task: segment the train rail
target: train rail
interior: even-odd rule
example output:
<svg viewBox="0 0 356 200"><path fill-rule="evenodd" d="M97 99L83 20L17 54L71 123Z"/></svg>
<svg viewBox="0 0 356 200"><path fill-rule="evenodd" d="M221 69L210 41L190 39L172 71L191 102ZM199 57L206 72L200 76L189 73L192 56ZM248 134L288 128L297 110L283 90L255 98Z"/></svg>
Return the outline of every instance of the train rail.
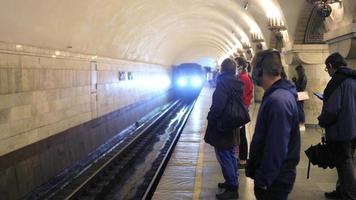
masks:
<svg viewBox="0 0 356 200"><path fill-rule="evenodd" d="M150 199L166 165L176 143L193 107L194 102L175 101L162 112L155 116L153 120L137 131L126 137L124 141L110 149L102 156L93 163L89 165L79 173L71 180L63 183L41 198L42 199L53 199L57 200L82 199L88 200L101 199Z"/></svg>

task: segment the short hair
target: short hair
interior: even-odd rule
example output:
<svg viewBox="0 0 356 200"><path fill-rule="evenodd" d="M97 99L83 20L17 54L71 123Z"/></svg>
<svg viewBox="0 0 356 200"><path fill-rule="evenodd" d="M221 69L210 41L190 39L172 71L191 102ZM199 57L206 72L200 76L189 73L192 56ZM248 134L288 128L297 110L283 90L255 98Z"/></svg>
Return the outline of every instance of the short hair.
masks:
<svg viewBox="0 0 356 200"><path fill-rule="evenodd" d="M273 76L277 76L281 75L282 70L282 66L281 57L279 51L275 49L270 49L262 51L261 51L256 54L252 62L252 64L254 67L255 68L262 68L263 74L265 74Z"/></svg>
<svg viewBox="0 0 356 200"><path fill-rule="evenodd" d="M301 65L297 65L299 66L296 66L295 70L298 71L302 72L304 75L305 71L305 70L303 66Z"/></svg>
<svg viewBox="0 0 356 200"><path fill-rule="evenodd" d="M244 71L245 70L247 69L247 62L245 58L241 57L237 57L235 60L237 63L237 65L242 67Z"/></svg>
<svg viewBox="0 0 356 200"><path fill-rule="evenodd" d="M235 61L234 60L230 58L227 58L222 62L221 67L221 72L225 72L235 74L236 72L237 65Z"/></svg>
<svg viewBox="0 0 356 200"><path fill-rule="evenodd" d="M328 56L326 60L325 59L325 64L328 68L330 64L332 68L336 69L342 66L347 66L347 63L343 57L344 56L342 56L337 52L335 53L334 53Z"/></svg>

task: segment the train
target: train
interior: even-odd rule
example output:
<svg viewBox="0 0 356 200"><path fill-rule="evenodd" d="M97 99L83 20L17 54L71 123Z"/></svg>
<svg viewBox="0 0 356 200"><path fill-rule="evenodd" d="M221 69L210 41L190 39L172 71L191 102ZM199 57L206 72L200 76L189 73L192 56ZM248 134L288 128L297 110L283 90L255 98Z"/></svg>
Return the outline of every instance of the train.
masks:
<svg viewBox="0 0 356 200"><path fill-rule="evenodd" d="M176 96L183 98L192 98L192 99L196 98L199 94L204 85L206 81L206 73L203 67L200 65L196 63L185 63L175 66L173 66L173 88L175 92Z"/></svg>

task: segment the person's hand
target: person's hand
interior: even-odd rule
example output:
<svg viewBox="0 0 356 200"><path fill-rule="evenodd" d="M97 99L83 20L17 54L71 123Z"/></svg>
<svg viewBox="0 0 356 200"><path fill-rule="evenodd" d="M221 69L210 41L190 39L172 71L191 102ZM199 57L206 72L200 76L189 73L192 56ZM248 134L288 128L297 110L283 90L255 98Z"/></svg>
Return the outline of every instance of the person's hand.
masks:
<svg viewBox="0 0 356 200"><path fill-rule="evenodd" d="M294 82L298 81L297 80L296 77L293 77L292 80Z"/></svg>
<svg viewBox="0 0 356 200"><path fill-rule="evenodd" d="M254 192L256 197L264 197L267 191L267 187L262 187L258 186L255 184L254 188Z"/></svg>

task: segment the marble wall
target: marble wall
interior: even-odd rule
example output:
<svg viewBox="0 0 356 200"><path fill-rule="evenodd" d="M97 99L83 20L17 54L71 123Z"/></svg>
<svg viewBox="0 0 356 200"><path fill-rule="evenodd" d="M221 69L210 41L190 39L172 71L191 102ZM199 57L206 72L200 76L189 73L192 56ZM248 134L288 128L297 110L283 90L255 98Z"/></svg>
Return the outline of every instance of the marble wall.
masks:
<svg viewBox="0 0 356 200"><path fill-rule="evenodd" d="M12 44L0 43L0 156L16 150L51 136L57 133L101 116L160 92L167 90L170 76L170 67L154 64L118 60L93 56ZM119 72L125 72L126 80L119 80ZM132 74L133 80L128 80L127 72Z"/></svg>

